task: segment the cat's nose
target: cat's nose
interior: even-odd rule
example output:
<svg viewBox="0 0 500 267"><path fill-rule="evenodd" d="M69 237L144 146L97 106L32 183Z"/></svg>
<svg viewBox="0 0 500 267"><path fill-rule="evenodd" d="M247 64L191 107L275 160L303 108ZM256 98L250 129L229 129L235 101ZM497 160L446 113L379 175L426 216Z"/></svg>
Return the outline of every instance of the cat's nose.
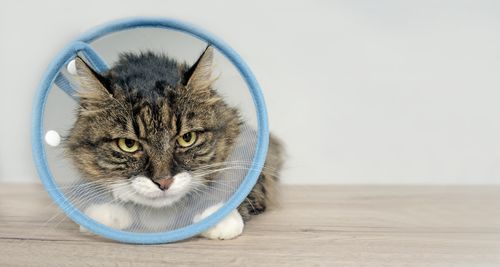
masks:
<svg viewBox="0 0 500 267"><path fill-rule="evenodd" d="M159 188L163 190L167 190L172 184L174 180L174 178L172 177L167 177L155 181L155 182L159 187Z"/></svg>

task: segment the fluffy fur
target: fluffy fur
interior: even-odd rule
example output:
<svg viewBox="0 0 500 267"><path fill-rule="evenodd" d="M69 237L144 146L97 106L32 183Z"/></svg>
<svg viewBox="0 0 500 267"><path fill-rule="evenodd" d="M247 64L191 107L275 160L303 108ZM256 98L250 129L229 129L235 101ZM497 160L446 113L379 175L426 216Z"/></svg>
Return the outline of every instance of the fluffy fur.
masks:
<svg viewBox="0 0 500 267"><path fill-rule="evenodd" d="M87 179L104 185L112 191L115 198L125 202L131 202L150 207L165 207L177 202L185 196L211 183L233 148L242 123L237 110L226 103L212 87L212 71L213 47L208 47L193 66L178 62L164 55L158 55L150 52L138 54L124 54L107 73L97 74L80 58L76 58L76 67L81 87L79 92L80 104L77 113L77 120L71 130L65 143L66 150L76 166ZM277 174L282 164L282 147L275 138L271 138L269 153L262 174L246 201L223 222L226 227L216 226L205 237L222 239L233 238L242 232L243 220L265 211L275 193ZM114 214L119 217L124 214L122 210L110 212L105 210L115 208L105 205L101 207L91 207L87 210L91 217L104 223L110 222L113 226L126 224L126 222L115 222L120 218L109 218ZM121 137L137 142L141 148L132 153L124 152L117 143ZM184 147L179 145L178 138L190 132L196 133L196 141L192 146ZM166 178L172 178L174 182L166 189L160 188L159 183ZM214 211L212 208L196 217L201 218Z"/></svg>

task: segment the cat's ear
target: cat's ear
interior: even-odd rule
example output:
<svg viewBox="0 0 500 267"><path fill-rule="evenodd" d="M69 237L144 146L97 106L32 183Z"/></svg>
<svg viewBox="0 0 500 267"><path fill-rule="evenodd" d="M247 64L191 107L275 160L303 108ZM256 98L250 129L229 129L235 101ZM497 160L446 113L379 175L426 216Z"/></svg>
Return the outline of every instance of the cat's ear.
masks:
<svg viewBox="0 0 500 267"><path fill-rule="evenodd" d="M209 45L190 69L186 72L184 81L186 81L185 84L189 89L200 91L205 91L209 89L214 80L212 76L213 52L213 47Z"/></svg>
<svg viewBox="0 0 500 267"><path fill-rule="evenodd" d="M77 96L83 101L92 102L105 100L114 97L108 88L109 84L106 81L100 74L96 72L81 58L78 55L75 59L75 64L77 72L78 79L80 87L78 91Z"/></svg>

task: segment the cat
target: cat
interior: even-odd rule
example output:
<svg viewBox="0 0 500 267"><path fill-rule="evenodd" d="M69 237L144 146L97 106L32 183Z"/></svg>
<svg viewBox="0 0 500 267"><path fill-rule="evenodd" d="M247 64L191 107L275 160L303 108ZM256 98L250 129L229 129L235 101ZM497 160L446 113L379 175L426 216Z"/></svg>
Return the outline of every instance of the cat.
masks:
<svg viewBox="0 0 500 267"><path fill-rule="evenodd" d="M209 172L205 175L196 175L197 171L204 170L208 167L223 164L233 149L243 123L238 110L226 103L213 87L212 66L214 47L207 46L195 63L190 66L165 55L149 52L121 54L118 61L106 73L97 73L78 55L75 61L80 88L78 94L80 104L77 110L77 118L65 141L65 150L83 176L90 181L106 185L116 198L147 207L169 207L195 191L201 185L208 186L216 177L216 172ZM216 225L200 235L212 239L233 239L242 233L245 221L265 211L275 197L278 175L283 163L283 145L271 135L267 158L256 184L244 202ZM121 206L108 204L90 206L84 213L100 223L123 230L131 224L130 214ZM216 211L223 203L219 203L196 215L194 221L201 220Z"/></svg>

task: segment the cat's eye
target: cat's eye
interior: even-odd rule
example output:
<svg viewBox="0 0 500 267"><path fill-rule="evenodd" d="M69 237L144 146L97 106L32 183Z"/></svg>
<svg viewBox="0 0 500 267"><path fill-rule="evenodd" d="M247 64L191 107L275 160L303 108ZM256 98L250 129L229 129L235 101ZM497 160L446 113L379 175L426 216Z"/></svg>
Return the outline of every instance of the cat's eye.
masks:
<svg viewBox="0 0 500 267"><path fill-rule="evenodd" d="M125 152L132 153L138 151L140 148L140 143L132 139L123 138L119 138L117 141L117 144L120 149Z"/></svg>
<svg viewBox="0 0 500 267"><path fill-rule="evenodd" d="M189 132L177 138L177 143L182 147L189 147L193 145L196 141L197 140L197 136L196 132Z"/></svg>

